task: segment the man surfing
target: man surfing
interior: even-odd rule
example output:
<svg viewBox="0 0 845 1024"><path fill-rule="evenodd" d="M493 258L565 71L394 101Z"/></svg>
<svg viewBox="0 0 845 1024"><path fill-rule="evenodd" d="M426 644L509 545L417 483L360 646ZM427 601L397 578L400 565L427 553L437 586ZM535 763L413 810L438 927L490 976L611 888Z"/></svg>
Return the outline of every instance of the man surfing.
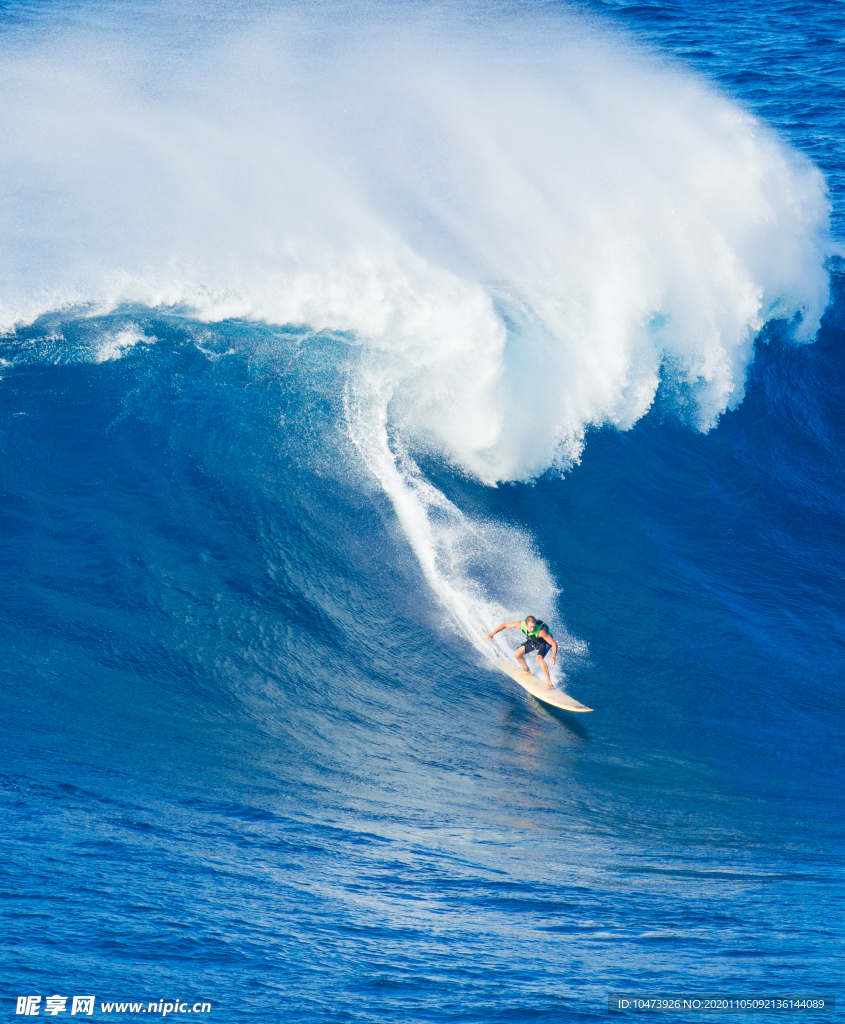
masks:
<svg viewBox="0 0 845 1024"><path fill-rule="evenodd" d="M538 620L530 615L520 622L503 623L486 636L486 640L490 641L500 631L506 629L520 629L526 636L525 643L514 652L514 656L520 665L523 673L530 675L524 656L528 653L536 651L536 660L541 666L545 675L548 689L553 687L548 668L544 659L550 648L552 652L551 665L555 664L557 649L557 645L544 622Z"/></svg>

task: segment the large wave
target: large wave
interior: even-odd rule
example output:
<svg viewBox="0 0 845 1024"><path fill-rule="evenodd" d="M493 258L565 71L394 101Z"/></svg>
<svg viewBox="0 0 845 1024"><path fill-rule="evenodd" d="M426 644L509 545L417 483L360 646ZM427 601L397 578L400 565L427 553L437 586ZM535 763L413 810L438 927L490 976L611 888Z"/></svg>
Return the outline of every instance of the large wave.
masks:
<svg viewBox="0 0 845 1024"><path fill-rule="evenodd" d="M8 332L48 310L75 306L100 312L128 303L181 308L207 321L240 316L346 333L353 341L346 406L351 435L395 507L428 579L456 621L475 641L492 620L527 608L549 618L554 612L555 585L527 539L505 527L473 522L422 478L413 457L425 451L486 484L529 479L576 462L592 426L628 428L649 410L661 383L687 422L705 431L741 400L756 333L773 316L790 322L797 341L813 338L829 295L824 266L829 205L821 173L745 109L707 84L575 16L513 7L305 5L219 23L212 18L189 22L190 41L175 6L151 27L107 4L98 27L38 29L6 37L2 61L0 259L0 326Z"/></svg>

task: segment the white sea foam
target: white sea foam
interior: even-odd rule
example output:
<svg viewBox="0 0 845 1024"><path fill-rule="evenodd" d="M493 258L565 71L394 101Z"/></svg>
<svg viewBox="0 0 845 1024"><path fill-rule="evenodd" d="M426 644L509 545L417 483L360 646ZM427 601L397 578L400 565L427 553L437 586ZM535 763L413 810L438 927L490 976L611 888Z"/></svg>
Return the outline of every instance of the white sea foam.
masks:
<svg viewBox="0 0 845 1024"><path fill-rule="evenodd" d="M117 360L121 358L132 348L142 342L148 342L153 339L147 337L134 325L130 325L120 330L113 332L107 332L97 338L93 356L94 362L98 363Z"/></svg>
<svg viewBox="0 0 845 1024"><path fill-rule="evenodd" d="M404 5L301 5L213 28L215 19L190 24L195 40L181 37L180 5L158 9L157 38L145 38L130 5L107 6L102 30L63 28L33 42L7 41L0 71L0 181L6 201L0 210L0 328L8 329L64 304L105 310L124 302L183 307L208 320L244 316L356 334L366 352L351 392L352 432L394 503L427 576L455 617L488 623L495 610L519 606L521 597L491 598L444 554L459 534L503 550L488 528L469 523L423 482L406 451L427 449L485 483L527 479L578 460L590 425L629 427L648 411L662 377L671 376L682 415L702 430L741 400L755 333L773 315L793 321L797 340L812 339L829 295L823 264L829 207L819 171L739 105L687 74L571 16L532 13L529 8ZM553 586L524 542L512 535L504 546L522 552L520 572L551 602ZM389 450L387 429L407 453Z"/></svg>
<svg viewBox="0 0 845 1024"><path fill-rule="evenodd" d="M368 373L356 377L346 396L346 411L351 437L393 505L402 528L437 599L450 618L452 626L462 633L483 656L490 660L510 654L503 635L488 645L483 637L496 623L522 617L531 611L545 619L554 620L558 591L547 566L526 534L511 526L469 517L422 475L401 440L390 442L388 416L392 383L373 367ZM587 648L561 625L554 630L562 657L582 656ZM553 670L557 683L562 681L560 666Z"/></svg>

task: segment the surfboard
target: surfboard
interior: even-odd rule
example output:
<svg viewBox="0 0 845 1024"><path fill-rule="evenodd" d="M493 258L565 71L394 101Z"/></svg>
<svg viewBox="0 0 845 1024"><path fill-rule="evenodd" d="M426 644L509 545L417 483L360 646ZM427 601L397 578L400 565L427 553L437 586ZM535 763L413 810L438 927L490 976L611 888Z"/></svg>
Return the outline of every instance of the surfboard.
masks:
<svg viewBox="0 0 845 1024"><path fill-rule="evenodd" d="M540 701L563 710L571 712L589 712L593 710L577 701L557 688L546 689L545 679L541 680L532 674L523 673L517 666L504 661L499 661L501 668L527 691Z"/></svg>

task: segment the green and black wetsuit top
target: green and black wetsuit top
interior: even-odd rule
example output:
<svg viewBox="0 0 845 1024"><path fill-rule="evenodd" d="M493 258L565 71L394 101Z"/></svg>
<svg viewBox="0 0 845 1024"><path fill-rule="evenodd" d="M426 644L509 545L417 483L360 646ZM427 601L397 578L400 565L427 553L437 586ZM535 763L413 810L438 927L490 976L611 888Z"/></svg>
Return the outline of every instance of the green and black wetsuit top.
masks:
<svg viewBox="0 0 845 1024"><path fill-rule="evenodd" d="M526 653L536 651L543 656L548 652L550 646L546 640L539 636L540 630L545 630L548 635L552 636L548 627L543 621L537 621L530 631L524 619L519 626L526 637L525 646Z"/></svg>

